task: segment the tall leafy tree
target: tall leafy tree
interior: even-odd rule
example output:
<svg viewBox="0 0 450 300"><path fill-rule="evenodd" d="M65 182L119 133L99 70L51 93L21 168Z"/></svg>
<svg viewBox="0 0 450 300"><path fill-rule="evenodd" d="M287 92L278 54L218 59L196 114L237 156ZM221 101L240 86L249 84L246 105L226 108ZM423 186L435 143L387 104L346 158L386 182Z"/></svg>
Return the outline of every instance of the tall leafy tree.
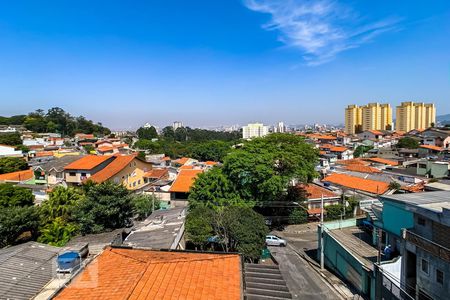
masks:
<svg viewBox="0 0 450 300"><path fill-rule="evenodd" d="M417 139L410 137L406 137L399 139L399 140L396 146L398 147L396 148L401 148L416 149L419 147L419 143Z"/></svg>
<svg viewBox="0 0 450 300"><path fill-rule="evenodd" d="M152 126L147 128L141 127L136 131L137 134L139 139L143 139L150 140L158 137L157 131L156 130L154 126Z"/></svg>
<svg viewBox="0 0 450 300"><path fill-rule="evenodd" d="M29 233L29 238L34 238L36 237L39 224L38 212L35 206L13 206L9 207L0 207L0 248L9 245L16 243L19 238L25 233Z"/></svg>
<svg viewBox="0 0 450 300"><path fill-rule="evenodd" d="M137 215L138 220L142 220L148 217L154 210L158 210L160 207L160 202L156 197L155 195L137 194L139 195L133 195L132 199L133 209L134 214Z"/></svg>
<svg viewBox="0 0 450 300"><path fill-rule="evenodd" d="M190 210L186 218L186 235L187 239L195 245L196 249L205 250L205 246L209 238L215 235L212 224L213 224L213 216L215 212L211 209L206 207L198 207Z"/></svg>
<svg viewBox="0 0 450 300"><path fill-rule="evenodd" d="M4 133L0 134L0 144L12 146L20 145L22 144L22 140L19 133Z"/></svg>
<svg viewBox="0 0 450 300"><path fill-rule="evenodd" d="M2 174L14 172L23 170L27 170L28 168L27 162L23 159L18 157L3 157L1 158L0 159L0 174Z"/></svg>
<svg viewBox="0 0 450 300"><path fill-rule="evenodd" d="M11 184L0 184L0 209L8 207L28 206L32 206L34 203L34 197L30 189L27 189L22 187L18 187Z"/></svg>
<svg viewBox="0 0 450 300"><path fill-rule="evenodd" d="M223 161L224 157L231 151L231 146L229 142L213 140L214 141L199 142L195 143L190 146L191 157L203 161Z"/></svg>

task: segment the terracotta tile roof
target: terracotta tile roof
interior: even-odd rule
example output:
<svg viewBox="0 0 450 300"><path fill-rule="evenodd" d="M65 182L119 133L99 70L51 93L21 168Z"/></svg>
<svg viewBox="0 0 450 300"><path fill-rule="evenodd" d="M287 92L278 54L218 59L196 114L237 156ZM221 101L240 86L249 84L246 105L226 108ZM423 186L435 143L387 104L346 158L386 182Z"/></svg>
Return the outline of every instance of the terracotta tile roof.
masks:
<svg viewBox="0 0 450 300"><path fill-rule="evenodd" d="M362 160L363 159L357 158L353 158L355 159L343 160L339 160L335 163L342 165L369 165L369 163Z"/></svg>
<svg viewBox="0 0 450 300"><path fill-rule="evenodd" d="M319 155L323 155L327 154L326 151L319 151Z"/></svg>
<svg viewBox="0 0 450 300"><path fill-rule="evenodd" d="M187 161L191 158L183 157L181 158L180 158L174 161L177 163L183 165L187 162L189 162Z"/></svg>
<svg viewBox="0 0 450 300"><path fill-rule="evenodd" d="M136 300L145 299L198 299L237 300L242 299L241 290L241 263L239 255L233 254L216 254L202 253L170 252L130 249L115 249L107 248L92 262L65 288L54 298L58 300L99 299L117 300L122 299Z"/></svg>
<svg viewBox="0 0 450 300"><path fill-rule="evenodd" d="M15 182L25 181L30 179L33 178L34 174L32 170L30 169L31 170L18 171L10 173L1 174L0 177L0 181L17 181Z"/></svg>
<svg viewBox="0 0 450 300"><path fill-rule="evenodd" d="M348 188L368 192L374 194L383 194L389 189L389 184L385 182L378 181L360 178L344 174L333 173L335 174L330 175L323 179L324 182L328 182Z"/></svg>
<svg viewBox="0 0 450 300"><path fill-rule="evenodd" d="M423 192L425 188L425 187L424 183L417 183L419 184L415 184L407 186L402 186L401 189L407 191L411 193L416 193Z"/></svg>
<svg viewBox="0 0 450 300"><path fill-rule="evenodd" d="M89 134L77 133L76 135L75 133L75 137L80 138L89 139L93 139L95 138L93 134Z"/></svg>
<svg viewBox="0 0 450 300"><path fill-rule="evenodd" d="M190 169L190 170L194 169L194 166L192 165L183 165L178 169L182 170L186 170Z"/></svg>
<svg viewBox="0 0 450 300"><path fill-rule="evenodd" d="M180 192L185 193L189 192L190 189L198 175L204 171L202 170L180 170L180 171L176 179L173 183L169 191L172 192Z"/></svg>
<svg viewBox="0 0 450 300"><path fill-rule="evenodd" d="M322 149L329 149L335 147L334 145L330 144L323 144L319 145L319 148Z"/></svg>
<svg viewBox="0 0 450 300"><path fill-rule="evenodd" d="M109 179L124 169L130 163L134 160L136 156L134 155L127 155L123 156L115 156L114 160L110 163L104 168L87 179L93 181L97 183L101 183L108 180Z"/></svg>
<svg viewBox="0 0 450 300"><path fill-rule="evenodd" d="M301 189L304 189L306 193L306 196L308 200L319 199L323 196L325 198L337 198L341 197L337 194L325 188L315 184L300 184L296 186Z"/></svg>
<svg viewBox="0 0 450 300"><path fill-rule="evenodd" d="M337 146L330 148L330 151L333 152L344 152L348 150L348 148L340 146Z"/></svg>
<svg viewBox="0 0 450 300"><path fill-rule="evenodd" d="M440 147L432 145L420 145L420 148L423 148L431 150L440 152L444 150L443 147Z"/></svg>
<svg viewBox="0 0 450 300"><path fill-rule="evenodd" d="M36 157L38 157L53 156L54 154L54 152L52 151L43 151L39 152L36 152Z"/></svg>
<svg viewBox="0 0 450 300"><path fill-rule="evenodd" d="M100 164L111 158L111 156L105 156L87 155L89 156L85 156L78 160L71 163L64 168L66 170L70 170L68 169L75 170L90 170L94 168Z"/></svg>
<svg viewBox="0 0 450 300"><path fill-rule="evenodd" d="M218 164L218 162L212 161L206 161L205 164L209 166L213 166Z"/></svg>
<svg viewBox="0 0 450 300"><path fill-rule="evenodd" d="M105 152L112 151L116 148L115 147L109 146L101 146L96 149L100 152Z"/></svg>
<svg viewBox="0 0 450 300"><path fill-rule="evenodd" d="M337 138L331 135L314 134L305 134L305 136L312 139L329 140L336 140Z"/></svg>
<svg viewBox="0 0 450 300"><path fill-rule="evenodd" d="M365 160L374 163L384 164L386 165L397 166L399 163L397 161L391 160L375 157L373 158L365 158Z"/></svg>
<svg viewBox="0 0 450 300"><path fill-rule="evenodd" d="M383 132L376 130L366 130L369 132L375 135L383 135Z"/></svg>
<svg viewBox="0 0 450 300"><path fill-rule="evenodd" d="M158 179L163 177L167 175L168 175L168 169L152 169L151 171L147 172L143 175L143 177L155 179Z"/></svg>
<svg viewBox="0 0 450 300"><path fill-rule="evenodd" d="M29 145L31 146L26 146L31 150L33 150L44 149L44 145Z"/></svg>
<svg viewBox="0 0 450 300"><path fill-rule="evenodd" d="M164 161L169 161L172 159L170 157L166 156L161 159Z"/></svg>
<svg viewBox="0 0 450 300"><path fill-rule="evenodd" d="M368 166L361 165L355 164L350 164L346 166L345 169L350 171L366 173L382 173L382 171L376 168Z"/></svg>

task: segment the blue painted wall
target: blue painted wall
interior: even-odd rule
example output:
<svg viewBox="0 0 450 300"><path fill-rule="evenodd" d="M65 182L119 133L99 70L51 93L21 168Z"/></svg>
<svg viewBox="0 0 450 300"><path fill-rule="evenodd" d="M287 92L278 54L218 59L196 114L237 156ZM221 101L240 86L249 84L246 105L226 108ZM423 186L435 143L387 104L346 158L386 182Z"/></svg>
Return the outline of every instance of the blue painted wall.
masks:
<svg viewBox="0 0 450 300"><path fill-rule="evenodd" d="M390 200L388 199L382 198L380 199L383 203L383 209L382 216L383 226L383 230L387 231L399 237L401 236L401 229L405 228L409 229L414 227L414 217L413 213L406 210L404 205Z"/></svg>

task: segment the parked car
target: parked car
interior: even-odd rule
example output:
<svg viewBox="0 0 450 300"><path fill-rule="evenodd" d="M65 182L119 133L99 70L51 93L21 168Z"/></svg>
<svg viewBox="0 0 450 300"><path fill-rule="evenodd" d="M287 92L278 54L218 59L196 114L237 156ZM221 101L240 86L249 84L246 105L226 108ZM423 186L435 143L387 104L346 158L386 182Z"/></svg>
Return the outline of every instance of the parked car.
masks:
<svg viewBox="0 0 450 300"><path fill-rule="evenodd" d="M286 240L283 239L277 236L273 235L267 235L265 240L266 244L266 245L271 246L280 246L285 247L287 244Z"/></svg>

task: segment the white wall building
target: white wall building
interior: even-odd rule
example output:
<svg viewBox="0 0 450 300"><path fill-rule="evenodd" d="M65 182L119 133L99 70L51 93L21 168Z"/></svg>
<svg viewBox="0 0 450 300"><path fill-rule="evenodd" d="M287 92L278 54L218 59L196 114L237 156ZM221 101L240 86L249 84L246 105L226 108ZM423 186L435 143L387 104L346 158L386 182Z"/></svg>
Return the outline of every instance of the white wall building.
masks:
<svg viewBox="0 0 450 300"><path fill-rule="evenodd" d="M0 157L23 157L23 155L22 151L16 151L14 147L6 145L0 145Z"/></svg>
<svg viewBox="0 0 450 300"><path fill-rule="evenodd" d="M178 128L182 128L183 127L183 123L180 121L175 121L172 126L174 131Z"/></svg>
<svg viewBox="0 0 450 300"><path fill-rule="evenodd" d="M262 137L268 134L269 132L269 127L264 125L261 123L251 123L246 126L243 127L243 139L250 139L256 137Z"/></svg>
<svg viewBox="0 0 450 300"><path fill-rule="evenodd" d="M285 127L284 122L277 122L279 123L275 126L274 127L274 132L277 133L285 133L286 131L286 125Z"/></svg>

